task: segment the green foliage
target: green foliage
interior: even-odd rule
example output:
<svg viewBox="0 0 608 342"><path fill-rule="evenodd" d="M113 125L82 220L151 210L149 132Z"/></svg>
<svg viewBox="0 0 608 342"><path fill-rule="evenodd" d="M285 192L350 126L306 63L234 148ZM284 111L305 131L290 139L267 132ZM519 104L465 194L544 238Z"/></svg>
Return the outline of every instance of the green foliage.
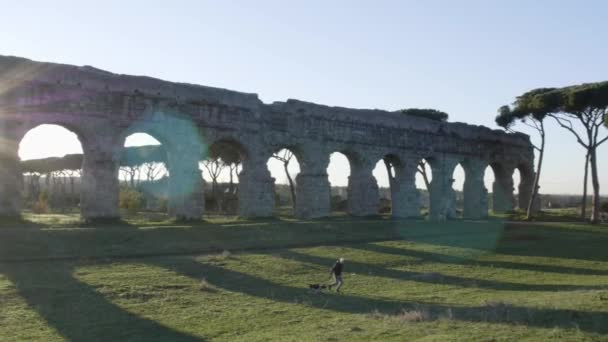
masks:
<svg viewBox="0 0 608 342"><path fill-rule="evenodd" d="M335 195L331 197L330 206L331 204L331 210L334 211L347 211L348 207L347 205L347 201L340 196L339 195Z"/></svg>
<svg viewBox="0 0 608 342"><path fill-rule="evenodd" d="M144 146L128 147L123 149L120 160L120 166L135 166L144 164L150 162L164 163L166 166L167 159L164 147L161 145L148 145Z"/></svg>
<svg viewBox="0 0 608 342"><path fill-rule="evenodd" d="M379 213L383 214L387 214L391 212L391 209L392 205L391 200L390 200L386 198L380 198L379 203L379 210L378 208Z"/></svg>
<svg viewBox="0 0 608 342"><path fill-rule="evenodd" d="M448 114L442 111L437 110L433 109L428 109L411 108L399 110L400 113L407 115L426 118L431 120L440 121L444 122L448 120L449 116Z"/></svg>
<svg viewBox="0 0 608 342"><path fill-rule="evenodd" d="M543 120L548 114L565 113L571 114L580 117L587 111L592 110L605 110L608 106L608 81L594 83L589 83L559 88L542 88L534 89L518 96L512 107L506 106L500 107L496 118L496 122L499 126L507 128L517 119L523 120L527 117L532 117L538 120ZM605 115L604 120L608 120Z"/></svg>
<svg viewBox="0 0 608 342"><path fill-rule="evenodd" d="M48 192L44 189L39 195L38 199L34 203L32 207L32 211L37 214L44 214L49 212L49 197Z"/></svg>
<svg viewBox="0 0 608 342"><path fill-rule="evenodd" d="M560 93L562 97L562 111L569 113L580 113L589 109L600 109L608 107L608 81L593 83L589 83L566 87L560 89Z"/></svg>
<svg viewBox="0 0 608 342"><path fill-rule="evenodd" d="M220 141L215 143L211 146L207 152L207 157L202 159L208 159L212 160L221 159L225 165L236 164L240 164L242 159L240 146L236 142L230 141Z"/></svg>
<svg viewBox="0 0 608 342"><path fill-rule="evenodd" d="M119 204L120 208L125 209L129 215L133 215L140 211L143 205L143 201L144 197L142 193L134 189L129 188L125 187L120 190L119 199Z"/></svg>
<svg viewBox="0 0 608 342"><path fill-rule="evenodd" d="M601 211L607 213L608 213L608 202L604 202L601 206Z"/></svg>
<svg viewBox="0 0 608 342"><path fill-rule="evenodd" d="M53 157L21 161L21 167L23 172L32 173L47 174L54 171L67 170L79 170L82 168L83 156L82 154L69 154L62 157Z"/></svg>
<svg viewBox="0 0 608 342"><path fill-rule="evenodd" d="M56 171L69 170L79 170L82 168L83 158L83 154L69 154L62 157L53 157L21 161L22 172L29 173L34 173L45 174ZM166 154L162 145L149 145L147 146L125 147L120 159L120 166L131 166L140 165L149 162L166 163Z"/></svg>
<svg viewBox="0 0 608 342"><path fill-rule="evenodd" d="M509 105L501 106L498 110L498 114L495 119L496 124L504 128L508 128L517 120L525 120L529 117L541 121L549 114L559 111L560 95L555 88L538 88L525 93L517 97L511 108Z"/></svg>

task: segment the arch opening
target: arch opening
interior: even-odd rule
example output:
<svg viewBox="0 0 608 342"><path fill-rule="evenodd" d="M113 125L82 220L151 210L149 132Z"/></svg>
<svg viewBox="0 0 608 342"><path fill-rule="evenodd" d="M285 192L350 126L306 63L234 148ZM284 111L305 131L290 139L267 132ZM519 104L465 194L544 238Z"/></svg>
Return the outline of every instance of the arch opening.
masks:
<svg viewBox="0 0 608 342"><path fill-rule="evenodd" d="M464 209L464 185L466 174L464 169L462 163L458 163L454 169L452 176L452 188L453 192L450 199L452 207L449 212L447 216L454 218L458 218L462 217Z"/></svg>
<svg viewBox="0 0 608 342"><path fill-rule="evenodd" d="M211 144L199 163L199 168L201 171L203 180L207 183L206 188L209 190L204 192L205 202L205 207L208 213L213 215L228 216L232 216L237 215L239 207L239 180L240 174L243 169L243 165L247 158L247 154L245 149L242 144L235 140L231 139L221 139Z"/></svg>
<svg viewBox="0 0 608 342"><path fill-rule="evenodd" d="M494 202L493 204L494 198L494 192L493 188L496 177L494 169L490 164L484 169L484 185L487 192L488 215L494 213Z"/></svg>
<svg viewBox="0 0 608 342"><path fill-rule="evenodd" d="M118 175L120 188L119 199L119 206L122 216L129 216L142 215L154 218L163 218L167 215L169 197L168 190L169 176L168 158L166 148L155 136L145 132L135 132L125 138L120 157Z"/></svg>
<svg viewBox="0 0 608 342"><path fill-rule="evenodd" d="M27 212L34 214L60 213L65 214L79 214L82 168L84 156L82 143L77 133L62 125L54 124L42 124L28 130L19 142L18 154L21 166L20 193L21 207Z"/></svg>
<svg viewBox="0 0 608 342"><path fill-rule="evenodd" d="M327 173L331 191L331 212L344 213L348 211L348 188L349 178L351 174L351 164L349 159L343 152L335 152L330 155L327 169Z"/></svg>
<svg viewBox="0 0 608 342"><path fill-rule="evenodd" d="M420 214L423 216L428 216L430 208L430 185L432 181L432 170L430 162L426 157L417 162L416 169L416 173L415 180L416 188L419 192L420 206Z"/></svg>
<svg viewBox="0 0 608 342"><path fill-rule="evenodd" d="M521 166L518 166L514 171L512 176L513 182L513 190L515 209L522 209L526 207L526 205L522 203L520 203L520 187L522 184L522 175Z"/></svg>
<svg viewBox="0 0 608 342"><path fill-rule="evenodd" d="M391 214L393 211L393 194L397 189L396 180L397 174L401 166L401 163L398 157L392 154L387 154L377 162L375 167L372 173L377 182L378 190L378 214Z"/></svg>
<svg viewBox="0 0 608 342"><path fill-rule="evenodd" d="M292 148L282 148L271 155L267 161L267 167L275 184L275 209L279 215L294 215L297 198L296 190L297 186L296 178L300 171L300 164L298 158Z"/></svg>

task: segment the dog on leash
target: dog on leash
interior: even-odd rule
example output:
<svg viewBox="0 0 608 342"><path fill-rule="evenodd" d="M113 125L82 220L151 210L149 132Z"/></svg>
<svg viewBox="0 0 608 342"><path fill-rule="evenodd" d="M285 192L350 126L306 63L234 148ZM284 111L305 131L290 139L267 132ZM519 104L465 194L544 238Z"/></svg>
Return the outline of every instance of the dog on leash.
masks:
<svg viewBox="0 0 608 342"><path fill-rule="evenodd" d="M324 284L309 284L309 287L310 291L315 292L313 293L318 293L325 289L327 289L328 286Z"/></svg>

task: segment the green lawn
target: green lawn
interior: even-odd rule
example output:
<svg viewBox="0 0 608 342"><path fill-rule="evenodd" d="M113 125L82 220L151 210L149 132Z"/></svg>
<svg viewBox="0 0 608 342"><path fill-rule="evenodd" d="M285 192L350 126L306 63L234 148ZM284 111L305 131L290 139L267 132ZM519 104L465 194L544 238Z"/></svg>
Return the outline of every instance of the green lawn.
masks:
<svg viewBox="0 0 608 342"><path fill-rule="evenodd" d="M355 341L359 340L432 341L608 340L608 226L590 226L579 223L527 223L493 220L482 222L455 221L445 224L381 218L354 219L347 217L306 221L286 219L252 221L220 218L204 223L186 224L132 220L118 226L82 227L73 217L59 216L29 217L23 222L4 222L0 232L0 341L52 340L93 341L217 340L234 341ZM311 294L306 284L328 281L328 269L337 257L346 257L343 293Z"/></svg>

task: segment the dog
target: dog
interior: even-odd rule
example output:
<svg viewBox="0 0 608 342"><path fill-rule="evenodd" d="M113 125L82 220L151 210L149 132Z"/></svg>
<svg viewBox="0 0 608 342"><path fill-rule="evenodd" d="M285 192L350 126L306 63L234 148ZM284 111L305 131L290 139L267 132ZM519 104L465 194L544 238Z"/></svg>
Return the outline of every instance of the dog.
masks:
<svg viewBox="0 0 608 342"><path fill-rule="evenodd" d="M309 289L315 293L317 293L325 289L327 289L328 286L324 284L309 284Z"/></svg>

